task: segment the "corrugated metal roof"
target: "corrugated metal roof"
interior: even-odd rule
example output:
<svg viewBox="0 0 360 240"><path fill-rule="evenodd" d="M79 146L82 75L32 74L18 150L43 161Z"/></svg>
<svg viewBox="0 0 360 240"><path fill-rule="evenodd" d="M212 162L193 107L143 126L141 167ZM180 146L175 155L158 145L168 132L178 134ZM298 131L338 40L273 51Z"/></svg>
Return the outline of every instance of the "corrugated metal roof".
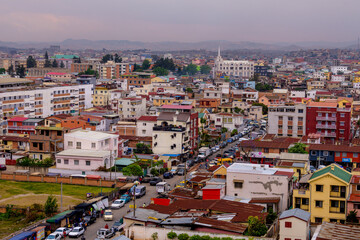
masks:
<svg viewBox="0 0 360 240"><path fill-rule="evenodd" d="M297 208L289 210L287 210L282 213L279 218L279 220L290 217L295 217L307 222L310 218L310 213L301 209Z"/></svg>
<svg viewBox="0 0 360 240"><path fill-rule="evenodd" d="M88 157L93 157L98 158L103 157L110 156L110 151L98 151L79 149L68 149L55 154L58 156L71 156Z"/></svg>

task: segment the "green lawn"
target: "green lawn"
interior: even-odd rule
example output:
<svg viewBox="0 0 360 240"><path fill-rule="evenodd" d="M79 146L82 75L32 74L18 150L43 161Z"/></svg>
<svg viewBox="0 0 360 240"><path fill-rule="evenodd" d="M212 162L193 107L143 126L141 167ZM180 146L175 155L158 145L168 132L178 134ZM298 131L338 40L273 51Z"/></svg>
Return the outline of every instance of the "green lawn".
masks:
<svg viewBox="0 0 360 240"><path fill-rule="evenodd" d="M30 224L24 222L23 217L18 217L10 220L4 220L0 221L0 239L2 239L12 233L24 228Z"/></svg>
<svg viewBox="0 0 360 240"><path fill-rule="evenodd" d="M0 200L22 194L47 194L60 195L61 189L60 184L52 183L47 183L25 182L18 182L12 181L0 180ZM95 195L101 192L109 192L113 190L112 188L85 186L75 185L63 184L63 195L67 196L71 196L75 198L82 199L86 199L86 193L92 193Z"/></svg>

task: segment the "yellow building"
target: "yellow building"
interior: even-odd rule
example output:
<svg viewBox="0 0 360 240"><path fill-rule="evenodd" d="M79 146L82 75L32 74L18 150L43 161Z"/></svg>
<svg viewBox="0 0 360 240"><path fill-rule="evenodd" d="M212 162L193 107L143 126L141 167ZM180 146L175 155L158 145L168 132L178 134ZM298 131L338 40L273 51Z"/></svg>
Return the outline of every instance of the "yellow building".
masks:
<svg viewBox="0 0 360 240"><path fill-rule="evenodd" d="M110 104L109 102L110 98L110 89L108 89L105 87L96 87L94 91L93 98L93 105L96 106L106 106Z"/></svg>
<svg viewBox="0 0 360 240"><path fill-rule="evenodd" d="M360 81L360 71L356 72L355 72L353 76L353 83L359 83Z"/></svg>
<svg viewBox="0 0 360 240"><path fill-rule="evenodd" d="M174 102L178 102L175 98L171 97L161 96L155 96L153 99L153 106L156 106L169 105L173 104Z"/></svg>
<svg viewBox="0 0 360 240"><path fill-rule="evenodd" d="M299 187L293 191L293 208L299 208L311 212L311 222L320 223L324 221L329 222L337 222L344 223L346 219L346 215L347 197L349 193L349 185L351 178L351 174L335 164L330 165L317 171L312 174L309 174L302 177L299 182Z"/></svg>
<svg viewBox="0 0 360 240"><path fill-rule="evenodd" d="M168 82L164 79L159 77L156 77L151 79L151 83L163 83Z"/></svg>

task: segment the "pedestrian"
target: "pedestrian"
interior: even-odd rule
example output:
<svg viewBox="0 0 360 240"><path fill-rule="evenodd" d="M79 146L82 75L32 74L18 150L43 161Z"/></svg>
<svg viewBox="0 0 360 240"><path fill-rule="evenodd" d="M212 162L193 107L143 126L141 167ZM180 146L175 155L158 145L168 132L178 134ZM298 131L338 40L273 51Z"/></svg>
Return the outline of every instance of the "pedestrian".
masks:
<svg viewBox="0 0 360 240"><path fill-rule="evenodd" d="M101 212L101 217L103 217L104 211L104 209L102 209Z"/></svg>
<svg viewBox="0 0 360 240"><path fill-rule="evenodd" d="M84 236L83 237L82 235L81 240L86 240Z"/></svg>
<svg viewBox="0 0 360 240"><path fill-rule="evenodd" d="M107 223L104 228L107 229L109 229L109 227Z"/></svg>
<svg viewBox="0 0 360 240"><path fill-rule="evenodd" d="M143 207L147 206L145 205L147 204L143 203Z"/></svg>
<svg viewBox="0 0 360 240"><path fill-rule="evenodd" d="M63 233L63 237L66 238L66 231L64 229Z"/></svg>

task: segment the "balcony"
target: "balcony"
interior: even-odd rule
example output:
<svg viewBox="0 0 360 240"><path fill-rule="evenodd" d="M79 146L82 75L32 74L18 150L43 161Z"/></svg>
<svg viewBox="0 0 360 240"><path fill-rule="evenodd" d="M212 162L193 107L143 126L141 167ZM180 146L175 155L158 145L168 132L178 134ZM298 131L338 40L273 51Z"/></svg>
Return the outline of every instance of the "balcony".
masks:
<svg viewBox="0 0 360 240"><path fill-rule="evenodd" d="M310 198L310 193L309 189L301 188L299 189L294 189L293 192L294 197L305 198Z"/></svg>
<svg viewBox="0 0 360 240"><path fill-rule="evenodd" d="M330 197L335 198L346 198L346 193L344 192L337 192L331 191L330 193Z"/></svg>
<svg viewBox="0 0 360 240"><path fill-rule="evenodd" d="M332 125L322 124L317 124L316 127L318 129L336 129L336 125Z"/></svg>
<svg viewBox="0 0 360 240"><path fill-rule="evenodd" d="M35 130L35 127L37 126L8 126L8 130L18 130L22 131L31 130Z"/></svg>
<svg viewBox="0 0 360 240"><path fill-rule="evenodd" d="M65 93L63 94L55 94L52 96L56 97L59 97L70 96L70 93Z"/></svg>
<svg viewBox="0 0 360 240"><path fill-rule="evenodd" d="M319 134L323 137L336 137L336 133L321 133Z"/></svg>
<svg viewBox="0 0 360 240"><path fill-rule="evenodd" d="M17 99L13 100L5 100L4 99L3 104L7 104L16 103L24 102L24 99Z"/></svg>
<svg viewBox="0 0 360 240"><path fill-rule="evenodd" d="M153 129L153 131L166 131L181 132L185 131L186 129L185 127L181 127L169 126L154 126Z"/></svg>
<svg viewBox="0 0 360 240"><path fill-rule="evenodd" d="M291 126L293 125L293 121L288 121L288 125Z"/></svg>
<svg viewBox="0 0 360 240"><path fill-rule="evenodd" d="M335 207L330 207L329 210L330 213L334 213L343 214L345 213L345 208Z"/></svg>
<svg viewBox="0 0 360 240"><path fill-rule="evenodd" d="M303 121L298 121L298 126L303 126Z"/></svg>
<svg viewBox="0 0 360 240"><path fill-rule="evenodd" d="M318 121L336 121L336 117L327 117L317 116L316 119Z"/></svg>

